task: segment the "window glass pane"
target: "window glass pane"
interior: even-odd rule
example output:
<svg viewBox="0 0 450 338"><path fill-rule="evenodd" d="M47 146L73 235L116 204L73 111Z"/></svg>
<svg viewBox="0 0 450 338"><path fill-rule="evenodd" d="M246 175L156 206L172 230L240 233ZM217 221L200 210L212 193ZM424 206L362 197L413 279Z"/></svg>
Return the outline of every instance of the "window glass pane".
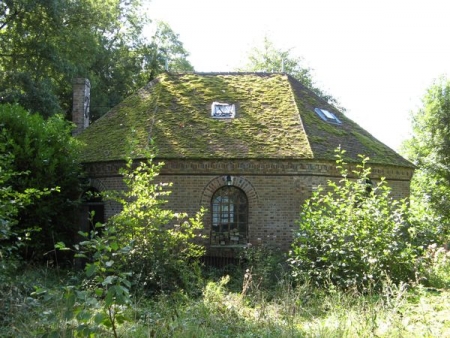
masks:
<svg viewBox="0 0 450 338"><path fill-rule="evenodd" d="M319 116L322 120L333 123L340 124L342 123L337 117L335 114L327 110L323 109L315 108L315 111Z"/></svg>
<svg viewBox="0 0 450 338"><path fill-rule="evenodd" d="M226 186L217 190L212 199L212 223L211 244L217 244L224 245L243 244L247 243L247 238L248 226L247 221L248 205L247 198L244 192L238 188Z"/></svg>

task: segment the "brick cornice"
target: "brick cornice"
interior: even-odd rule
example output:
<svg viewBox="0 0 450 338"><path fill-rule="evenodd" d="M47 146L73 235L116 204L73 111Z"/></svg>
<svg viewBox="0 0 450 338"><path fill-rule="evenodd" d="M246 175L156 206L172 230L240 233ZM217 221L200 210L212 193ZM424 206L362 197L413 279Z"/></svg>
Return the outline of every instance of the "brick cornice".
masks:
<svg viewBox="0 0 450 338"><path fill-rule="evenodd" d="M302 160L242 160L238 159L234 160L180 160L164 160L165 164L160 171L161 175L239 175L284 175L295 176L299 175L308 176L321 176L340 177L340 173L336 168L334 162L328 161ZM411 168L390 166L374 164L368 164L372 169L371 177L375 179L383 177L392 180L402 180L407 181L411 180L414 170ZM119 168L123 167L124 162L120 161L89 163L84 165L89 177L106 177L119 176ZM356 165L352 165L349 172L356 169ZM159 162L157 158L154 162Z"/></svg>

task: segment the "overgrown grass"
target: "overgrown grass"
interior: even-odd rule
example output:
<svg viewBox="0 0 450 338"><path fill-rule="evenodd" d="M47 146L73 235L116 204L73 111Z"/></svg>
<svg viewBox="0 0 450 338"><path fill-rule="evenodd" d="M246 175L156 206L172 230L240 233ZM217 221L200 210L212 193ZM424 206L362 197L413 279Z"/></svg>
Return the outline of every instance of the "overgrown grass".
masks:
<svg viewBox="0 0 450 338"><path fill-rule="evenodd" d="M264 260L251 262L242 269L227 270L230 275L221 276L219 269L205 279L201 295L193 298L182 291L148 298L135 290L131 309L126 312L128 320L119 326L118 334L122 337L424 337L450 337L450 290L447 285L440 289L418 285L394 284L387 279L378 293L368 292L364 295L352 290L343 291L335 288L315 288L306 281L295 285L281 268L278 274L273 271L277 265L272 256L268 265ZM17 265L11 270L2 269L0 303L0 337L85 337L76 318L68 315L70 305L64 295L64 291L76 275L47 267L23 267ZM111 337L107 327L98 326L95 337ZM442 263L434 278L445 284ZM271 285L265 283L265 279L270 279Z"/></svg>

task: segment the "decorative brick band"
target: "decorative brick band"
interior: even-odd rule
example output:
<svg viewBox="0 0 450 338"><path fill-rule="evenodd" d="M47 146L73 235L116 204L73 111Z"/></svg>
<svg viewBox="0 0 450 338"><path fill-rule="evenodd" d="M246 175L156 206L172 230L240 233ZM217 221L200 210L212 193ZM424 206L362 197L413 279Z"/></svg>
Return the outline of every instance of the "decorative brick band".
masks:
<svg viewBox="0 0 450 338"><path fill-rule="evenodd" d="M182 175L212 174L219 175L225 172L235 175L260 175L269 176L273 175L314 176L341 177L334 162L321 161L315 160L280 160L276 161L272 160L179 160L164 160L165 164L161 170L161 175L181 174ZM371 177L376 178L384 177L388 180L395 180L410 181L414 171L413 168L386 166L375 164L368 164L372 169ZM124 161L115 161L117 162L94 163L85 164L85 168L90 177L105 177L118 176L119 168L124 166ZM357 168L354 165L349 167L350 171Z"/></svg>
<svg viewBox="0 0 450 338"><path fill-rule="evenodd" d="M231 185L238 188L242 189L245 193L248 199L249 207L256 207L258 204L258 196L252 184L248 180L243 177L237 176L230 176L231 180ZM210 181L205 187L203 191L200 203L203 207L209 208L213 194L220 188L227 185L227 176L219 176Z"/></svg>

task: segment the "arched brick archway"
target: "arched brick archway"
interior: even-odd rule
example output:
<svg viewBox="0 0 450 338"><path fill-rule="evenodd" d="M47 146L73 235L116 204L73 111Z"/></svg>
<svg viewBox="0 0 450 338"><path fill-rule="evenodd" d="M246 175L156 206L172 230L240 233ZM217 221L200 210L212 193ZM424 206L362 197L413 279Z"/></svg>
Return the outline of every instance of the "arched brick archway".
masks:
<svg viewBox="0 0 450 338"><path fill-rule="evenodd" d="M127 188L121 177L104 177L100 178L94 178L90 180L90 185L97 189L101 192L116 191L125 191ZM105 218L106 220L122 211L123 207L122 204L112 199L106 199L104 203L105 203Z"/></svg>
<svg viewBox="0 0 450 338"><path fill-rule="evenodd" d="M252 184L248 180L243 177L237 176L231 176L231 185L239 188L244 191L248 199L249 207L256 207L258 204L258 196ZM227 185L227 176L226 175L213 178L205 187L203 191L201 200L200 205L206 208L209 208L212 196L217 190L222 187Z"/></svg>
<svg viewBox="0 0 450 338"><path fill-rule="evenodd" d="M219 176L211 180L204 188L200 202L201 206L207 209L204 220L204 235L208 238L209 245L214 244L210 242L212 235L211 204L212 199L214 195L220 188L228 186L227 183L227 175ZM243 177L237 176L230 176L231 180L231 186L238 188L245 193L247 201L248 211L247 235L246 236L247 240L251 237L252 225L254 221L255 210L257 209L258 201L258 196L252 184L248 180ZM227 244L222 247L227 247Z"/></svg>

